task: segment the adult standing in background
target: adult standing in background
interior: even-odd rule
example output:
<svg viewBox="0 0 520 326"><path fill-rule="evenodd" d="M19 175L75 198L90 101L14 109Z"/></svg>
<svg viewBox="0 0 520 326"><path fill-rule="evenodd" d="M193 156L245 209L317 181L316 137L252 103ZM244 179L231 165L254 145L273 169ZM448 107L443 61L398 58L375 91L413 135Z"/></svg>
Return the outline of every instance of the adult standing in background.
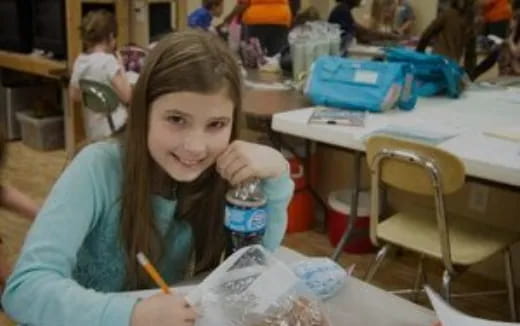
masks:
<svg viewBox="0 0 520 326"><path fill-rule="evenodd" d="M297 16L301 8L301 0L289 0L289 4L291 12L293 19Z"/></svg>
<svg viewBox="0 0 520 326"><path fill-rule="evenodd" d="M280 52L286 46L288 42L287 38L289 29L292 23L292 18L291 11L288 0L249 0L249 4L243 13L242 20L247 29L246 34L248 38L254 37L258 39L265 50L268 56L272 56Z"/></svg>
<svg viewBox="0 0 520 326"><path fill-rule="evenodd" d="M481 6L483 19L485 26L485 35L494 35L504 39L506 38L509 26L509 22L512 17L512 10L511 5L508 0L479 0Z"/></svg>

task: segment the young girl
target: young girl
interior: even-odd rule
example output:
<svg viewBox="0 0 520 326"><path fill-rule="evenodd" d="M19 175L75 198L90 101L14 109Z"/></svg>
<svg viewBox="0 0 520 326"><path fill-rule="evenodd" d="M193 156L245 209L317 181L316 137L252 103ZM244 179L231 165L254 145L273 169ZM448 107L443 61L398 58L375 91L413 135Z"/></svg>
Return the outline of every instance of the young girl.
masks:
<svg viewBox="0 0 520 326"><path fill-rule="evenodd" d="M126 121L127 113L124 105L130 104L132 89L126 75L120 56L115 53L116 46L117 26L114 15L105 10L90 11L83 20L80 29L85 52L80 54L75 61L70 82L70 95L73 101L81 102L81 94L79 80L84 79L96 81L111 86L119 98L121 104L112 115L116 130L120 128ZM105 114L92 112L86 108L82 108L88 140L98 140L111 135L110 127Z"/></svg>
<svg viewBox="0 0 520 326"><path fill-rule="evenodd" d="M433 42L433 52L448 57L459 63L464 56L464 67L469 74L474 70L476 63L476 50L475 11L475 0L451 0L451 7L443 11L426 29L423 33L417 46L417 51L423 52Z"/></svg>
<svg viewBox="0 0 520 326"><path fill-rule="evenodd" d="M192 325L196 316L194 310L180 296L159 294L141 301L115 292L156 287L136 260L136 254L143 250L169 284L184 280L193 261L195 273L211 269L217 265L226 246L226 233L224 228L225 194L229 187L253 178L261 179L267 202L268 222L263 244L272 251L280 245L286 226L288 202L293 192L293 184L288 175L288 164L281 154L272 148L236 140L241 100L240 70L228 48L209 33L192 30L167 36L151 51L139 78L130 108L125 138L95 143L85 148L75 159L57 182L29 234L13 275L8 282L2 302L7 313L21 324L36 325L107 325L158 326Z"/></svg>

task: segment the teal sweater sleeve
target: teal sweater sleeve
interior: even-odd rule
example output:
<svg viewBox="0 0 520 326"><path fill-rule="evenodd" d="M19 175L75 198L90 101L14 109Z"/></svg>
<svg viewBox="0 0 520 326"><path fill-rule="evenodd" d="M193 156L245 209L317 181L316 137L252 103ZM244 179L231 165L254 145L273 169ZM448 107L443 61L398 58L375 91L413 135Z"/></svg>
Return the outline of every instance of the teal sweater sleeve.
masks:
<svg viewBox="0 0 520 326"><path fill-rule="evenodd" d="M263 243L264 247L271 251L276 250L280 245L284 236L287 226L287 221L288 217L287 210L290 201L294 191L294 184L290 177L288 171L278 178L267 179L262 182L263 189L267 199L267 214L268 218L267 223L266 232L263 239Z"/></svg>
<svg viewBox="0 0 520 326"><path fill-rule="evenodd" d="M77 253L85 238L105 209L108 187L104 180L113 180L109 174L114 172L106 167L107 156L98 147L90 146L80 153L58 180L29 232L20 257L13 273L8 280L2 299L3 306L8 315L21 324L47 326L73 325L128 326L136 299L120 294L107 294L86 289L73 280L71 275L76 262Z"/></svg>

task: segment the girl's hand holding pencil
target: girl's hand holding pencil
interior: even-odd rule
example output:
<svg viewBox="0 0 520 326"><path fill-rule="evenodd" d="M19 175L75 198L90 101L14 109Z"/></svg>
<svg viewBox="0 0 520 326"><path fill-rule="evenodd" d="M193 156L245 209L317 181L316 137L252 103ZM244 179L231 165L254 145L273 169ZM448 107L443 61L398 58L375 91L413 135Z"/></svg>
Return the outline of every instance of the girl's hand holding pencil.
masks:
<svg viewBox="0 0 520 326"><path fill-rule="evenodd" d="M158 286L162 289L162 293L144 299L136 304L133 311L131 326L146 326L150 325L159 326L183 326L194 325L197 317L197 313L188 303L183 297L179 296L172 292L153 266L143 254L139 252L138 260Z"/></svg>

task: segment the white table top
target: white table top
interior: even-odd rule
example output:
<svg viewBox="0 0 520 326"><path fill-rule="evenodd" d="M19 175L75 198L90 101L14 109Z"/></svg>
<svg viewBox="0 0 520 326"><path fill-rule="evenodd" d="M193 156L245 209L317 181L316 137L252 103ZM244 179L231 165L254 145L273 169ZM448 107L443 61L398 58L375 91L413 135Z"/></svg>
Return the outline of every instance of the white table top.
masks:
<svg viewBox="0 0 520 326"><path fill-rule="evenodd" d="M392 294L361 281L355 278L351 278L337 296L327 301L326 306L333 326L363 326L367 325L382 326L431 326L436 319L433 311L417 305ZM289 264L296 262L306 257L288 248L280 248L275 255L281 260ZM129 295L136 296L143 298L153 294L158 290L151 290L149 291L141 291L129 293ZM185 294L189 292L192 286L174 287L177 293Z"/></svg>
<svg viewBox="0 0 520 326"><path fill-rule="evenodd" d="M516 90L472 90L464 93L460 99L454 100L442 97L434 98L420 98L414 110L408 112L395 110L381 114L369 114L364 127L354 127L335 125L326 125L306 124L313 110L309 108L280 113L273 116L272 127L275 131L296 136L353 150L365 151L364 139L370 132L389 125L409 127L451 134L455 137L441 143L439 147L456 155L462 159L465 165L467 175L502 184L520 187L520 147L519 143L485 135L484 132L502 128L513 128L520 129L520 93Z"/></svg>

